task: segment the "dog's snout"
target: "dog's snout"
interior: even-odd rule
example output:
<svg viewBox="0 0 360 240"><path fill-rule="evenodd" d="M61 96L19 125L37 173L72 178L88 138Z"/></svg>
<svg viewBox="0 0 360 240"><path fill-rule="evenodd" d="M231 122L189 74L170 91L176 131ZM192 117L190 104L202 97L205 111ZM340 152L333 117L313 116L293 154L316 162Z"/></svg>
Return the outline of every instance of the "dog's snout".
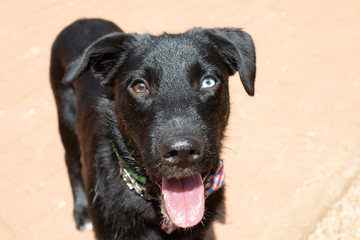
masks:
<svg viewBox="0 0 360 240"><path fill-rule="evenodd" d="M199 162L202 158L204 150L204 144L202 139L200 138L188 136L182 136L180 137L170 137L164 140L160 144L160 153L161 157L165 164L172 166L177 166L182 168L186 168L194 165Z"/></svg>

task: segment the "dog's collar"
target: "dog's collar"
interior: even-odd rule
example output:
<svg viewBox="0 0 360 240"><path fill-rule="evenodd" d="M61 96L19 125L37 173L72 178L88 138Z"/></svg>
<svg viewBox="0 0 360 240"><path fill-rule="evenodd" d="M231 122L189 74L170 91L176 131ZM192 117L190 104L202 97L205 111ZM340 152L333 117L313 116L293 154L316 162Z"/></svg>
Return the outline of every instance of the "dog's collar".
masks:
<svg viewBox="0 0 360 240"><path fill-rule="evenodd" d="M123 158L120 155L114 142L112 142L112 146L113 150L117 157L120 163L120 174L130 190L134 190L138 194L146 200L152 199L148 193L145 185L147 182L147 178L138 174L132 170L130 168ZM209 173L206 177L204 181L204 194L206 198L214 192L224 186L225 181L225 177L223 160L220 160L214 172ZM170 219L166 218L163 220L161 228L168 234L171 234L177 227L172 223Z"/></svg>
<svg viewBox="0 0 360 240"><path fill-rule="evenodd" d="M126 162L120 155L114 142L112 142L112 146L113 150L117 157L120 163L120 174L130 190L135 190L135 192L145 199L149 201L150 197L145 186L147 182L147 180L146 176L142 176L138 174L132 170L130 168Z"/></svg>

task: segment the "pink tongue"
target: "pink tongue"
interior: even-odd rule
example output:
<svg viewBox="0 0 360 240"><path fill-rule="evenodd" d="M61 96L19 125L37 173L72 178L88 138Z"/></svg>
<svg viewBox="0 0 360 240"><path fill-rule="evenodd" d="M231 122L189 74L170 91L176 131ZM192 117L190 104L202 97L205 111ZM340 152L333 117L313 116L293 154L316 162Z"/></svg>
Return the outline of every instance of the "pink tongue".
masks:
<svg viewBox="0 0 360 240"><path fill-rule="evenodd" d="M165 177L162 178L162 191L164 202L165 207L168 214L172 222L179 227L186 228L191 227L195 225L200 222L203 216L204 212L204 189L201 178L200 174L192 177L183 178L178 180L174 179L169 180Z"/></svg>

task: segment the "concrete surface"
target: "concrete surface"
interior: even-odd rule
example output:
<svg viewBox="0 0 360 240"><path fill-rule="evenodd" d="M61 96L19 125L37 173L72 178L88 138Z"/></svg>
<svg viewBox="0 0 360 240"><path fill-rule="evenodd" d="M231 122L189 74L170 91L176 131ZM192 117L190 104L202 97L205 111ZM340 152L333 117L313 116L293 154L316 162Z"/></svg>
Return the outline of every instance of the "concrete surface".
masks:
<svg viewBox="0 0 360 240"><path fill-rule="evenodd" d="M61 29L76 19L86 17L101 17L114 21L126 31L143 33L180 32L194 26L211 27L231 26L245 28L253 37L257 48L258 70L256 82L256 95L253 99L246 95L237 75L230 79L232 111L224 152L227 187L227 204L225 222L216 222L208 237L219 239L269 240L328 239L360 239L356 229L360 213L353 197L347 196L360 190L359 184L354 183L347 194L348 188L360 171L360 2L356 0L305 0L295 1L275 0L263 1L257 0L193 1L187 0L167 1L163 0L151 1L99 1L87 0L71 1L49 0L16 1L2 0L0 6L0 48L1 52L0 79L0 239L93 239L92 232L77 232L72 217L72 198L63 158L63 151L57 129L55 107L48 79L49 57L51 44ZM342 229L333 225L344 221L353 232L352 238L341 233ZM351 217L337 209L340 204L351 212ZM337 231L328 230L332 225Z"/></svg>
<svg viewBox="0 0 360 240"><path fill-rule="evenodd" d="M352 184L348 191L340 200L336 202L328 213L326 217L317 224L316 232L312 233L308 240L317 240L334 239L339 240L356 239L360 239L360 176L358 176Z"/></svg>

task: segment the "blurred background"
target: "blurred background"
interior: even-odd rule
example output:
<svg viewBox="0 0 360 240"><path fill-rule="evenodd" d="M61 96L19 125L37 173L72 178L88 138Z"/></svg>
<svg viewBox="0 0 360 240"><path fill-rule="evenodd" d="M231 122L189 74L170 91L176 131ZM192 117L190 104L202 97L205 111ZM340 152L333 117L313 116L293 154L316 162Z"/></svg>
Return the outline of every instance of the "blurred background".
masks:
<svg viewBox="0 0 360 240"><path fill-rule="evenodd" d="M226 175L226 216L213 224L208 239L296 240L301 239L360 239L360 209L359 205L360 181L358 177L360 163L360 0L302 0L296 1L274 0L221 0L133 1L109 0L105 1L83 0L66 1L62 0L1 0L0 15L0 198L0 239L93 239L93 232L77 232L72 215L73 202L64 160L64 153L58 133L55 106L48 78L50 50L52 43L57 35L63 28L77 19L98 17L110 20L117 24L126 32L159 34L163 32L178 33L193 27L241 27L253 36L257 53L256 97L247 96L237 75L231 77L230 82L232 111L223 153Z"/></svg>

